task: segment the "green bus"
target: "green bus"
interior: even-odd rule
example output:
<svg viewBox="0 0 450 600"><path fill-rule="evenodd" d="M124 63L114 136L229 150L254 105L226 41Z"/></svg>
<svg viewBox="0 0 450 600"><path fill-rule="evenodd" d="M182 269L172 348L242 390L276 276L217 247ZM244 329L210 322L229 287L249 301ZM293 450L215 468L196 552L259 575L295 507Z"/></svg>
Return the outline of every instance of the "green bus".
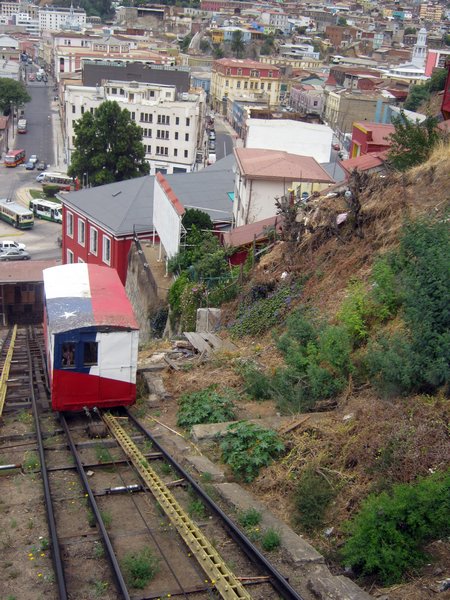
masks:
<svg viewBox="0 0 450 600"><path fill-rule="evenodd" d="M34 217L31 211L18 203L7 199L0 199L0 219L10 224L19 229L31 229L34 224Z"/></svg>
<svg viewBox="0 0 450 600"><path fill-rule="evenodd" d="M33 199L30 201L29 208L33 213L36 218L44 219L50 221L58 223L62 223L62 209L61 204L44 199L37 198L39 199Z"/></svg>

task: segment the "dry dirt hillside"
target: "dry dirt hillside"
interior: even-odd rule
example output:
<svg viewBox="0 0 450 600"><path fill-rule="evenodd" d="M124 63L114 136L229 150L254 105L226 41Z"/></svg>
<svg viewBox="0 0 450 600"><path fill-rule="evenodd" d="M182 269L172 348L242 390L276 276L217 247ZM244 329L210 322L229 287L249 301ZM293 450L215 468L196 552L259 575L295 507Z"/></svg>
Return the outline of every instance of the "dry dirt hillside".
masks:
<svg viewBox="0 0 450 600"><path fill-rule="evenodd" d="M279 516L289 523L327 557L336 573L341 569L340 551L346 536L344 522L353 517L368 494L390 489L393 484L414 482L419 477L448 469L450 462L448 390L442 389L405 396L381 396L366 377L348 373L344 387L338 394L317 402L303 415L291 410L289 422L278 431L285 445L284 456L262 470L248 487ZM360 289L370 290L372 266L376 257L398 248L400 232L406 220L428 217L443 221L450 202L450 146L444 146L435 151L428 163L403 174L391 174L384 177L375 176L363 181L357 193L361 206L337 229L334 224L337 215L349 211L343 197L317 198L315 210L309 212L300 242L279 241L254 269L239 298L224 308L223 336L230 336L243 299L256 289L274 290L285 281L301 282L300 293L292 295L269 330L252 337L233 337L237 352L219 354L212 360L187 369L166 373L165 384L173 399L164 404L158 418L170 427L177 428L177 401L182 393L199 391L214 382L218 389L234 390L239 420L278 414L281 409L276 399L257 400L249 394L242 373L242 365L250 363L271 378L285 361L274 339L284 331L286 317L299 305L308 307L317 316L331 324L337 323L342 305L356 281ZM385 587L378 580L368 578L358 581L375 595L386 595L391 600L417 600L450 598L450 591L439 591L443 579L450 578L450 545L448 536L427 545L429 557L424 566L407 570L403 580L393 586ZM299 482L317 482L326 481L325 495L330 492L321 520L310 524L297 520ZM368 323L368 336L352 350L352 360L356 365L372 335L381 331L391 333L404 332L400 313L382 323ZM211 447L211 456L220 461L218 450Z"/></svg>

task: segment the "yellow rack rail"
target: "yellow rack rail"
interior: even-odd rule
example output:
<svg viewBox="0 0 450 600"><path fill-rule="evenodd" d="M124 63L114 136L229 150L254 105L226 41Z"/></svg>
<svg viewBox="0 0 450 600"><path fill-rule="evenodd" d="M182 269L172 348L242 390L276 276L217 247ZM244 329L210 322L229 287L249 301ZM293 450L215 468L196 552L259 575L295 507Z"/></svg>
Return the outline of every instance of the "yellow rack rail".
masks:
<svg viewBox="0 0 450 600"><path fill-rule="evenodd" d="M7 384L9 377L11 363L14 350L15 343L17 331L17 325L14 325L9 347L5 361L2 371L0 379L0 417L3 411L7 390Z"/></svg>
<svg viewBox="0 0 450 600"><path fill-rule="evenodd" d="M228 600L243 599L251 600L251 596L232 572L228 568L219 554L200 530L198 526L188 516L156 473L148 464L147 460L116 420L111 414L103 414L104 421L149 488L171 522L180 534L184 541L196 558L212 584L224 599Z"/></svg>

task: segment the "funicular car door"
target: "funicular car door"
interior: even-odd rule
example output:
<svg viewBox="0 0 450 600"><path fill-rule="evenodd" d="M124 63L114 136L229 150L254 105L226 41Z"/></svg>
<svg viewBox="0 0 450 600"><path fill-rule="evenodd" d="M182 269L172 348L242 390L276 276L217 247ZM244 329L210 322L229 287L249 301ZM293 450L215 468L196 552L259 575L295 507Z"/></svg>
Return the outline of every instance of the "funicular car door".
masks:
<svg viewBox="0 0 450 600"><path fill-rule="evenodd" d="M102 333L100 338L99 375L99 405L124 404L129 404L134 401L135 389L135 361L133 357L133 348L134 332L126 331L111 331L106 333Z"/></svg>

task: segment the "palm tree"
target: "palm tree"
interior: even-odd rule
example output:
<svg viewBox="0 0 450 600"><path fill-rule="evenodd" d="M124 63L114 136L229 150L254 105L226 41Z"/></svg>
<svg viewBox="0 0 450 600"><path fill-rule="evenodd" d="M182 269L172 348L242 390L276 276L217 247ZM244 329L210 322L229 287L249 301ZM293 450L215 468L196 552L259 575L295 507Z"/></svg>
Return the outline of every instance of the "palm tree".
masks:
<svg viewBox="0 0 450 600"><path fill-rule="evenodd" d="M231 50L235 53L236 58L240 58L242 55L244 51L244 46L243 35L241 30L237 29L233 31L231 46Z"/></svg>

